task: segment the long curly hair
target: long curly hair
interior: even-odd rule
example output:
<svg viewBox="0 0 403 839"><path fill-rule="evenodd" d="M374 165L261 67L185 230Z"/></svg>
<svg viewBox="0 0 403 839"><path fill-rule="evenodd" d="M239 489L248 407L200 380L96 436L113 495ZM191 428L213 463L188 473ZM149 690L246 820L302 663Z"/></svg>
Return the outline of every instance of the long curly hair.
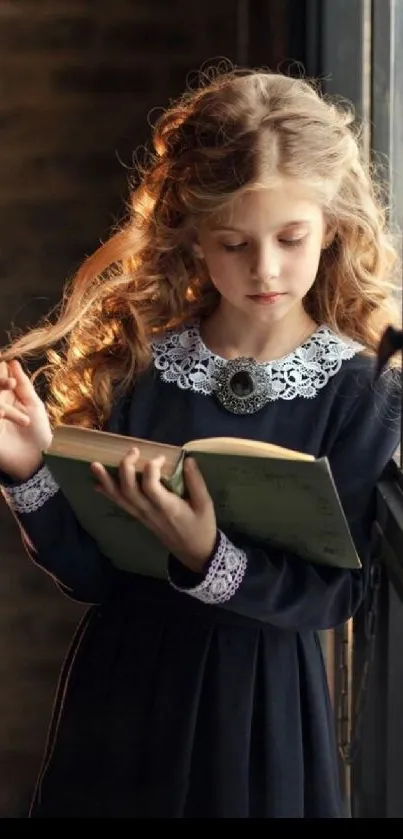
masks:
<svg viewBox="0 0 403 839"><path fill-rule="evenodd" d="M43 354L47 362L35 374L46 373L47 404L52 423L71 423L102 428L110 413L114 400L129 389L137 376L149 366L151 337L195 317L203 318L214 310L219 296L193 246L198 226L242 190L266 186L283 176L303 182L322 206L335 233L331 246L322 252L316 280L304 302L312 319L360 342L373 354L386 325L399 323L396 297L397 255L387 224L387 211L374 173L361 153L360 130L351 107L345 103L333 101L321 94L316 82L272 72L232 69L205 75L194 90L188 90L161 114L154 126L146 159L136 168L136 182L132 182L127 218L83 264L67 286L58 309L40 324L2 350L2 360Z"/></svg>

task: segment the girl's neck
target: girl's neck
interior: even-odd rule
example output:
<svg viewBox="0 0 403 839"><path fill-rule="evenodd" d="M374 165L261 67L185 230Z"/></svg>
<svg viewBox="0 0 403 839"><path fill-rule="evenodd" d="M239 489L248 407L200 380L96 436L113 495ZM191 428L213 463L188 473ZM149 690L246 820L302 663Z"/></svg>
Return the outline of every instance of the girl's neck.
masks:
<svg viewBox="0 0 403 839"><path fill-rule="evenodd" d="M201 337L206 346L215 354L227 359L233 359L241 356L253 358L258 361L269 361L285 356L305 342L318 326L305 311L291 312L281 320L270 324L246 323L242 317L230 317L218 308L213 314L201 323Z"/></svg>

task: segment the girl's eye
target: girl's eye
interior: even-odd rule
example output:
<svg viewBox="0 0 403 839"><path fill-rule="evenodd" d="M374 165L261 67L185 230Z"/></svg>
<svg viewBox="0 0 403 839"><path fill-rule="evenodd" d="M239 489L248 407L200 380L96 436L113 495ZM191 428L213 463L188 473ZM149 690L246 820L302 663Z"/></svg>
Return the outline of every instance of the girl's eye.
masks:
<svg viewBox="0 0 403 839"><path fill-rule="evenodd" d="M227 244L223 243L223 247L226 251L231 252L242 250L247 246L247 242L240 242L242 243L234 244Z"/></svg>
<svg viewBox="0 0 403 839"><path fill-rule="evenodd" d="M288 239L279 239L280 243L286 247L296 247L302 244L305 238L306 237L298 237L300 238Z"/></svg>

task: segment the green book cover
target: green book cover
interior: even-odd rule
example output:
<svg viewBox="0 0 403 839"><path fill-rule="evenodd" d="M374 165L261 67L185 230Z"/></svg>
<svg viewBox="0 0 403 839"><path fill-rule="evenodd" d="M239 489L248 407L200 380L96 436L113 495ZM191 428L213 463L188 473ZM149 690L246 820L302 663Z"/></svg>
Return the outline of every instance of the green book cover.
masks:
<svg viewBox="0 0 403 839"><path fill-rule="evenodd" d="M240 534L299 555L304 560L346 568L360 568L360 563L332 477L327 459L305 460L191 451L192 455L197 461L215 505L218 526L223 530ZM94 490L95 479L87 461L45 451L45 460L81 524L96 540L101 550L118 568L136 573L162 578L166 576L167 552L147 528L116 505ZM182 492L182 458L171 483L173 491ZM112 475L117 473L116 468L107 466Z"/></svg>

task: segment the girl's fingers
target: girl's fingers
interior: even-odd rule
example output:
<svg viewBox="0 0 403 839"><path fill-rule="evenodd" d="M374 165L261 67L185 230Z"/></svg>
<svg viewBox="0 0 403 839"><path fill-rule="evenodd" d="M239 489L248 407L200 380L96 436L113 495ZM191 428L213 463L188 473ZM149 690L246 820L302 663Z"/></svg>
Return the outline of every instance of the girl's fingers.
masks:
<svg viewBox="0 0 403 839"><path fill-rule="evenodd" d="M149 461L144 468L142 478L142 491L154 505L161 506L166 498L167 491L161 482L161 470L165 461L165 456L160 456Z"/></svg>
<svg viewBox="0 0 403 839"><path fill-rule="evenodd" d="M18 409L6 403L0 403L0 418L9 420L16 423L18 425L24 426L28 426L30 422L30 418L24 410Z"/></svg>
<svg viewBox="0 0 403 839"><path fill-rule="evenodd" d="M138 497L140 492L137 481L136 465L139 458L139 451L137 448L133 448L124 457L119 466L119 478L120 488L123 496L131 501Z"/></svg>
<svg viewBox="0 0 403 839"><path fill-rule="evenodd" d="M13 390L16 386L16 379L12 377L1 377L0 375L0 390Z"/></svg>
<svg viewBox="0 0 403 839"><path fill-rule="evenodd" d="M15 392L18 397L23 404L31 405L39 399L29 377L24 371L20 363L16 359L9 362L8 370L9 368L10 377L16 380Z"/></svg>
<svg viewBox="0 0 403 839"><path fill-rule="evenodd" d="M211 499L203 477L195 460L190 457L186 457L184 465L184 470L186 486L189 494L189 501L192 507L196 511L202 511L211 503Z"/></svg>
<svg viewBox="0 0 403 839"><path fill-rule="evenodd" d="M109 497L127 508L140 518L148 520L154 516L157 507L161 508L166 491L160 482L161 470L165 457L156 458L148 463L142 471L140 484L136 467L139 457L139 450L135 448L129 451L120 463L118 472L119 482L114 481L105 468L99 463L93 463L91 468L93 473L97 478L102 489Z"/></svg>
<svg viewBox="0 0 403 839"><path fill-rule="evenodd" d="M119 482L115 481L101 463L95 462L91 464L91 470L98 482L98 490L116 503L124 509L130 514L135 516L140 519L147 520L152 512L152 505L143 494L138 486L134 462L139 457L132 452L124 458L120 465L119 470Z"/></svg>
<svg viewBox="0 0 403 839"><path fill-rule="evenodd" d="M111 476L102 464L98 462L91 463L91 470L94 475L97 479L100 485L107 493L111 497L115 497L117 493L117 488L115 482Z"/></svg>

